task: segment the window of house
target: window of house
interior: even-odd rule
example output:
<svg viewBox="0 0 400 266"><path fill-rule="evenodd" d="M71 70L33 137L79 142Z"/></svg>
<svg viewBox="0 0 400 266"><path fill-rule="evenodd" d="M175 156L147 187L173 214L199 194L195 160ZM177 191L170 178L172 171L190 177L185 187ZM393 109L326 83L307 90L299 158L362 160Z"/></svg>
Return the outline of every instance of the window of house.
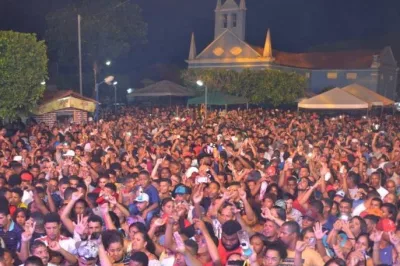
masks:
<svg viewBox="0 0 400 266"><path fill-rule="evenodd" d="M347 73L346 76L347 79L353 79L351 80L357 79L357 73Z"/></svg>
<svg viewBox="0 0 400 266"><path fill-rule="evenodd" d="M328 72L327 74L327 78L330 79L337 79L337 72Z"/></svg>
<svg viewBox="0 0 400 266"><path fill-rule="evenodd" d="M237 14L232 14L232 27L237 27Z"/></svg>
<svg viewBox="0 0 400 266"><path fill-rule="evenodd" d="M306 74L305 72L305 76L307 79L310 78L310 73L308 71Z"/></svg>
<svg viewBox="0 0 400 266"><path fill-rule="evenodd" d="M389 77L390 81L392 81L393 80L393 76L392 75Z"/></svg>
<svg viewBox="0 0 400 266"><path fill-rule="evenodd" d="M229 15L226 14L222 15L222 26L223 28L227 28L228 26L228 16Z"/></svg>

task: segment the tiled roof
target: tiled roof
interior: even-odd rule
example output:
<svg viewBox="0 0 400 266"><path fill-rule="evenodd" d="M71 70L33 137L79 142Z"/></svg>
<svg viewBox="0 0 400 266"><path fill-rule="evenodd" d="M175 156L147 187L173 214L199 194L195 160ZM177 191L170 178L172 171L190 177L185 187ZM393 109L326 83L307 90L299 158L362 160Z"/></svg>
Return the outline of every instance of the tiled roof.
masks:
<svg viewBox="0 0 400 266"><path fill-rule="evenodd" d="M320 52L298 53L291 53L273 50L273 56L275 59L275 63L280 65L292 67L312 69L363 69L371 67L373 60L373 55L379 55L381 51L371 50L355 50L331 52ZM252 48L258 52L261 56L263 53L263 47L252 46Z"/></svg>
<svg viewBox="0 0 400 266"><path fill-rule="evenodd" d="M57 99L61 99L67 97L72 97L88 101L95 102L97 102L95 100L87 97L85 97L77 93L72 90L55 90L57 91L51 90L46 90L44 93L43 97L40 99L39 104L41 105L52 101Z"/></svg>

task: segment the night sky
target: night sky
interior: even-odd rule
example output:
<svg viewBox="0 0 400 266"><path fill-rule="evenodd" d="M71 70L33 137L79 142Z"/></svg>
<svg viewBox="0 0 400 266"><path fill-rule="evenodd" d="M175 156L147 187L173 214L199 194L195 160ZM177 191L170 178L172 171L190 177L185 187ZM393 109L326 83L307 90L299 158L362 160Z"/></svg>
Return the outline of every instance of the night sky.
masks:
<svg viewBox="0 0 400 266"><path fill-rule="evenodd" d="M314 46L352 40L364 40L363 44L373 43L388 34L400 35L400 1L387 0L247 0L247 22L246 39L250 44L262 46L265 39L266 29L271 28L273 49L292 52L306 51ZM157 63L178 65L185 68L184 60L188 57L190 36L191 32L195 32L197 49L199 53L213 38L215 0L132 0L140 5L143 10L144 20L149 24L148 35L148 43L139 49L129 61L135 61L136 67L144 68ZM10 29L25 32L36 32L42 39L45 31L45 17L46 13L65 4L69 0L0 0L0 30Z"/></svg>

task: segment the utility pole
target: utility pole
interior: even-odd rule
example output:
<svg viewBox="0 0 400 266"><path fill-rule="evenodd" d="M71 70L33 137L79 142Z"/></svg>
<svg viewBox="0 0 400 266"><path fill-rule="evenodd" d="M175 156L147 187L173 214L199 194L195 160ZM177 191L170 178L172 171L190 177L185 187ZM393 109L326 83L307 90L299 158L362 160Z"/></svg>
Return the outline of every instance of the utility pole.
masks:
<svg viewBox="0 0 400 266"><path fill-rule="evenodd" d="M80 93L83 97L83 91L82 74L82 59L81 42L81 17L79 13L78 15L78 42L79 60L79 79Z"/></svg>

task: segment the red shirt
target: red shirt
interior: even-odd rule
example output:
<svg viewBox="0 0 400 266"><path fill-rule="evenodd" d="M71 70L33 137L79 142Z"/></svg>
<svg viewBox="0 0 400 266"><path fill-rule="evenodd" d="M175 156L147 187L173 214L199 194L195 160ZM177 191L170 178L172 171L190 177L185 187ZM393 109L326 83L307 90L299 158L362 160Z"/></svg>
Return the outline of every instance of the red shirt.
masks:
<svg viewBox="0 0 400 266"><path fill-rule="evenodd" d="M219 256L221 261L221 264L224 265L227 263L227 259L231 254L235 253L242 254L242 250L240 246L236 249L231 251L227 251L223 245L221 240L219 240L218 249Z"/></svg>

